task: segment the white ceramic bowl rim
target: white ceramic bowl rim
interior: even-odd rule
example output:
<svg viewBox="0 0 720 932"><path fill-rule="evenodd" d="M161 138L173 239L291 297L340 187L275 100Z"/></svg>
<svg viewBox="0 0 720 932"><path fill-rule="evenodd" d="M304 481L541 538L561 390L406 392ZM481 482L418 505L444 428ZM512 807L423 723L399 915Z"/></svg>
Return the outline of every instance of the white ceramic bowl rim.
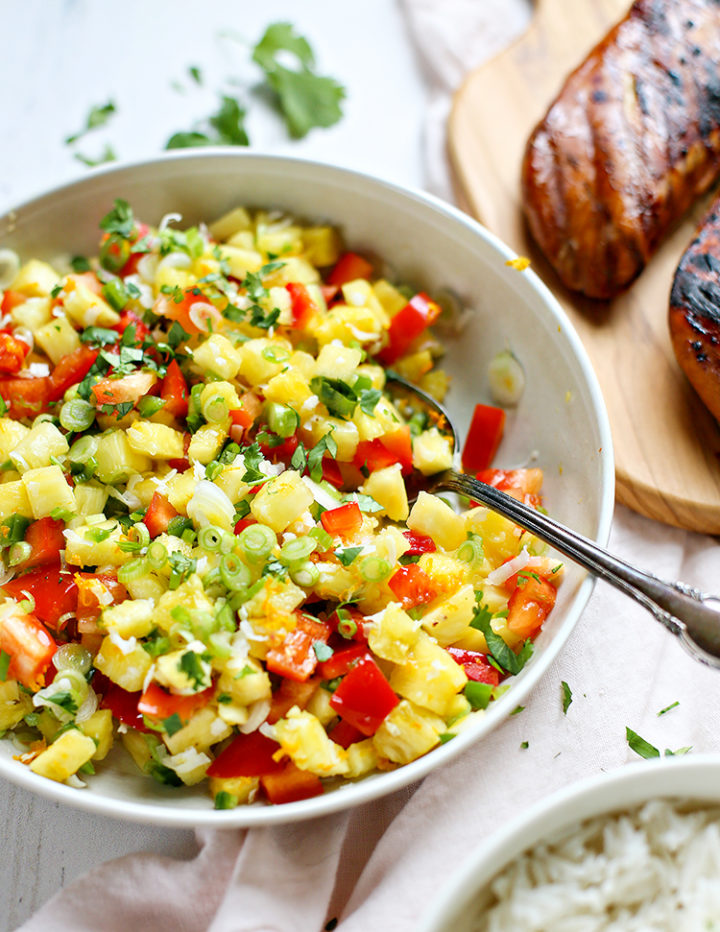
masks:
<svg viewBox="0 0 720 932"><path fill-rule="evenodd" d="M468 731L413 762L370 779L348 784L322 796L279 806L242 806L229 811L173 809L147 801L122 800L79 790L43 778L0 757L0 776L53 800L99 814L127 820L178 827L212 826L219 829L287 823L317 817L356 806L400 789L426 776L430 771L450 761L503 720L531 690L556 657L574 627L593 589L594 578L585 577L548 647L534 658L527 675L497 702L480 727ZM291 156L266 154L223 147L210 147L200 150L178 150L147 159L97 167L81 179L56 186L24 202L0 217L0 238L6 225L12 227L14 213L40 211L45 199L61 196L65 199L100 178L122 176L154 165L178 161L241 160L253 168L262 166L316 168L337 179L355 180L381 191L425 205L468 230L506 259L516 258L513 251L470 216L433 195L387 181L362 172ZM530 268L522 273L520 288L526 292L538 295L574 354L584 377L601 445L598 456L601 485L597 507L595 540L602 545L607 543L614 505L614 468L610 425L600 387L586 352L574 328L554 296Z"/></svg>

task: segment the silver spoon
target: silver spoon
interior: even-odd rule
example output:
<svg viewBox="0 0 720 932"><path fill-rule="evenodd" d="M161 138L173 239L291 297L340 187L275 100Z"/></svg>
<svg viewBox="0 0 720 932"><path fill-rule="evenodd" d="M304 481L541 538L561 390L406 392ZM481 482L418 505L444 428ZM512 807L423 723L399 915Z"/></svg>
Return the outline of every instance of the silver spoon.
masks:
<svg viewBox="0 0 720 932"><path fill-rule="evenodd" d="M589 539L519 501L501 490L481 482L471 476L449 469L427 478L417 489L414 498L421 489L429 492L452 491L480 502L530 532L597 577L603 579L637 601L678 638L694 659L720 669L720 597L706 593L681 582L666 582L615 557ZM443 416L453 437L455 451L459 449L458 434L446 409L429 395L393 372L388 372L388 380Z"/></svg>

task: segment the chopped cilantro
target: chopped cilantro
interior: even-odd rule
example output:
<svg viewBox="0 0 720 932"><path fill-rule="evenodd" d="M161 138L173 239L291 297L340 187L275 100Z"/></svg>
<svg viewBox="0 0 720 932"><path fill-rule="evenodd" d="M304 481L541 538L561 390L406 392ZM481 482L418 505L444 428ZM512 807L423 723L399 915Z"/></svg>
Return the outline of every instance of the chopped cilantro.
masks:
<svg viewBox="0 0 720 932"><path fill-rule="evenodd" d="M355 501L362 512L370 514L371 513L375 513L383 510L383 506L379 504L376 500L369 495L362 493L354 493L349 497L348 501Z"/></svg>
<svg viewBox="0 0 720 932"><path fill-rule="evenodd" d="M490 661L500 669L514 675L520 672L532 655L533 649L532 643L529 639L525 641L520 651L516 654L505 642L502 637L494 632L490 623L490 616L486 605L478 605L472 621L471 626L479 630L484 634L488 647ZM482 598L482 593L476 593L476 599Z"/></svg>
<svg viewBox="0 0 720 932"><path fill-rule="evenodd" d="M264 458L257 441L246 448L243 455L246 471L242 478L242 482L253 483L264 482L268 477L259 470L259 465Z"/></svg>
<svg viewBox="0 0 720 932"><path fill-rule="evenodd" d="M247 676L255 674L258 672L257 670L248 664L246 664L239 673L237 673L234 677L235 680L244 678Z"/></svg>
<svg viewBox="0 0 720 932"><path fill-rule="evenodd" d="M5 399L0 395L0 416L3 416L8 413L9 407Z"/></svg>
<svg viewBox="0 0 720 932"><path fill-rule="evenodd" d="M118 198L114 200L114 205L111 211L101 220L99 225L101 229L108 233L114 233L124 238L129 238L135 226L135 222L132 209L127 201Z"/></svg>
<svg viewBox="0 0 720 932"><path fill-rule="evenodd" d="M316 657L319 662L325 662L333 656L334 652L332 648L324 642L320 640L313 642L313 649Z"/></svg>
<svg viewBox="0 0 720 932"><path fill-rule="evenodd" d="M128 414L133 409L133 403L129 401L116 404L104 404L100 406L100 411L108 415L114 415L117 420L120 420Z"/></svg>
<svg viewBox="0 0 720 932"><path fill-rule="evenodd" d="M382 392L377 389L369 389L361 391L359 403L362 412L369 416L374 416L374 411L377 404L382 396Z"/></svg>
<svg viewBox="0 0 720 932"><path fill-rule="evenodd" d="M48 700L70 714L74 714L78 708L77 703L69 690L58 690L47 697Z"/></svg>
<svg viewBox="0 0 720 932"><path fill-rule="evenodd" d="M163 721L165 732L170 737L183 728L183 724L178 713L174 713Z"/></svg>
<svg viewBox="0 0 720 932"><path fill-rule="evenodd" d="M74 272L79 274L91 270L91 265L86 257L77 255L73 257L70 262L70 264Z"/></svg>
<svg viewBox="0 0 720 932"><path fill-rule="evenodd" d="M178 551L175 551L169 554L168 561L171 567L171 573L168 585L169 589L174 590L196 569L196 560Z"/></svg>
<svg viewBox="0 0 720 932"><path fill-rule="evenodd" d="M280 308L275 308L267 313L258 305L252 305L250 309L251 314L249 322L251 326L267 330L275 326L280 316Z"/></svg>
<svg viewBox="0 0 720 932"><path fill-rule="evenodd" d="M563 708L563 712L566 716L569 708L573 700L571 688L569 686L566 681L562 681L561 684L563 696L562 703Z"/></svg>
<svg viewBox="0 0 720 932"><path fill-rule="evenodd" d="M318 482L322 480L322 461L323 457L326 452L334 459L337 454L337 444L330 432L322 437L307 455L307 468L313 481Z"/></svg>
<svg viewBox="0 0 720 932"><path fill-rule="evenodd" d="M226 145L245 146L249 145L249 140L244 124L246 112L235 98L226 95L222 95L219 109L216 113L208 117L201 129L197 129L186 132L178 132L172 135L164 148L169 149L210 146L214 145Z"/></svg>
<svg viewBox="0 0 720 932"><path fill-rule="evenodd" d="M66 138L65 141L66 145L72 145L88 132L105 124L116 113L116 108L113 101L109 101L102 105L94 105L89 111L86 118L84 127L78 132Z"/></svg>
<svg viewBox="0 0 720 932"><path fill-rule="evenodd" d="M529 748L529 742L527 741L523 741L520 746L520 748L524 750Z"/></svg>
<svg viewBox="0 0 720 932"><path fill-rule="evenodd" d="M632 750L641 757L647 759L661 756L659 750L644 739L631 729L626 726L626 736L627 742L631 750Z"/></svg>
<svg viewBox="0 0 720 932"><path fill-rule="evenodd" d="M93 167L117 160L117 156L112 146L106 144L100 154L94 157L83 154L79 152L74 152L74 158L83 164L88 167Z"/></svg>
<svg viewBox="0 0 720 932"><path fill-rule="evenodd" d="M197 66L188 66L188 73L193 80L196 84L201 85L203 81L201 69Z"/></svg>
<svg viewBox="0 0 720 932"><path fill-rule="evenodd" d="M526 708L522 705L518 705L510 714L511 715L516 715L521 713Z"/></svg>
<svg viewBox="0 0 720 932"><path fill-rule="evenodd" d="M84 343L90 343L102 346L113 344L119 341L119 334L114 330L107 328L91 326L84 329L80 335L80 340Z"/></svg>
<svg viewBox="0 0 720 932"><path fill-rule="evenodd" d="M178 662L178 670L184 673L192 682L195 689L199 689L207 685L208 676L200 655L191 650L187 650L181 656Z"/></svg>
<svg viewBox="0 0 720 932"><path fill-rule="evenodd" d="M662 709L657 713L658 717L663 715L679 705L679 701L675 701L666 707Z"/></svg>
<svg viewBox="0 0 720 932"><path fill-rule="evenodd" d="M352 563L362 551L364 547L361 546L357 547L348 547L339 549L334 551L335 555L341 564L346 567Z"/></svg>

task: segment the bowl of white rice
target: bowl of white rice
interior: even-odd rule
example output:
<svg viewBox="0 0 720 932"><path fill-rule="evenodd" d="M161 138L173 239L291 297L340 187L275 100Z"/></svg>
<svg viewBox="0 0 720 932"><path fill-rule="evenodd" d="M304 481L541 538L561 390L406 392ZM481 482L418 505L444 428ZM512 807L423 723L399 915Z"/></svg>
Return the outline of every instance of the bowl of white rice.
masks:
<svg viewBox="0 0 720 932"><path fill-rule="evenodd" d="M720 755L645 761L588 779L555 794L531 808L470 855L421 927L421 932L647 932L696 932L720 929Z"/></svg>

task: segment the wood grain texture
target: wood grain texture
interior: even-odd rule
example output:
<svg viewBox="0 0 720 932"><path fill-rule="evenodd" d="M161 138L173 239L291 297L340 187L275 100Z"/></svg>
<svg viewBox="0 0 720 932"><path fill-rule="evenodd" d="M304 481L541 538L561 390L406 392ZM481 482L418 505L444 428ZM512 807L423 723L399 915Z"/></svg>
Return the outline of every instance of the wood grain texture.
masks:
<svg viewBox="0 0 720 932"><path fill-rule="evenodd" d="M642 514L668 524L706 533L720 533L720 429L676 365L667 326L668 300L675 268L708 204L709 195L701 199L667 239L635 284L614 302L597 302L567 291L529 237L522 215L519 180L525 142L570 72L629 7L629 0L539 0L531 27L522 38L502 54L471 73L456 95L449 123L448 145L457 183L471 212L521 254L531 257L534 269L558 297L577 329L595 367L609 411L615 448L617 499Z"/></svg>

